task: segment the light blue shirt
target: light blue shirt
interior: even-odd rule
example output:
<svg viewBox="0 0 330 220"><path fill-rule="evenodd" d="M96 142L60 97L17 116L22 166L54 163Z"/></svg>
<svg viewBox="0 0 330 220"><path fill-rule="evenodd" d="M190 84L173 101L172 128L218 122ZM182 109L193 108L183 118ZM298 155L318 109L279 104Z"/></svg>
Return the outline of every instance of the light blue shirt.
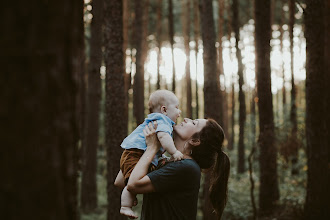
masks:
<svg viewBox="0 0 330 220"><path fill-rule="evenodd" d="M147 147L145 139L143 132L143 130L148 123L152 121L157 121L157 127L156 132L165 132L171 135L172 136L174 122L168 117L167 116L160 113L153 113L148 115L148 116L143 123L138 126L131 134L124 139L121 145L122 148L126 149L130 149L134 148L138 149L143 150L145 151ZM158 160L164 150L162 147L159 152L156 155L152 162L156 167L158 164Z"/></svg>

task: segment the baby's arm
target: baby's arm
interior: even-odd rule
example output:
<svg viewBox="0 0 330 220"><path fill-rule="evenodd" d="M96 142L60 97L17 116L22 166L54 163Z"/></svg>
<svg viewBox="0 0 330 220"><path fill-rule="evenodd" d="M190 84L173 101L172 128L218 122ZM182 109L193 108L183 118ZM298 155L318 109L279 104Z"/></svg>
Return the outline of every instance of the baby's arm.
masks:
<svg viewBox="0 0 330 220"><path fill-rule="evenodd" d="M173 141L172 137L168 133L164 132L157 132L157 136L160 142L162 147L170 154L171 154L175 161L183 159L183 154L179 151L176 148Z"/></svg>

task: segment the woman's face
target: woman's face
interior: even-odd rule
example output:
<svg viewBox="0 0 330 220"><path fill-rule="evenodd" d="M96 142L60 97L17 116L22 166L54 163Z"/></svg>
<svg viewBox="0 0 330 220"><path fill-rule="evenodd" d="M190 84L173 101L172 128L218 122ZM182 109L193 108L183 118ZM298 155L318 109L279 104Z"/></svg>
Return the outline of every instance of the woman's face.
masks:
<svg viewBox="0 0 330 220"><path fill-rule="evenodd" d="M183 122L175 126L174 127L175 134L181 138L183 140L187 140L194 134L202 130L203 127L205 127L207 120L205 119L199 119L193 120L186 118L184 118Z"/></svg>

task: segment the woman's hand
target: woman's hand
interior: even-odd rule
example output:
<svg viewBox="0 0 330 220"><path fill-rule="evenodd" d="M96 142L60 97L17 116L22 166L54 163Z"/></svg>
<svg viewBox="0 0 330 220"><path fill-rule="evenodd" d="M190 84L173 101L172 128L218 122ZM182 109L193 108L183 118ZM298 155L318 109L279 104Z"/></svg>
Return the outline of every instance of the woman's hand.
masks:
<svg viewBox="0 0 330 220"><path fill-rule="evenodd" d="M152 149L157 151L159 150L161 146L156 134L157 122L155 121L152 123L153 122L149 122L148 126L146 125L143 131L143 134L144 132L147 148L148 149Z"/></svg>

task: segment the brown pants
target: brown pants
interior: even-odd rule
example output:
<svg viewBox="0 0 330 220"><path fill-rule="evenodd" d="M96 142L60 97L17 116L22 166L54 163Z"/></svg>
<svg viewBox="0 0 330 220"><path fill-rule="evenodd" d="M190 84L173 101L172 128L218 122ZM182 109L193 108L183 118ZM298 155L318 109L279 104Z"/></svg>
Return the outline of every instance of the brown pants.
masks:
<svg viewBox="0 0 330 220"><path fill-rule="evenodd" d="M125 180L125 184L127 184L129 178L135 166L138 162L139 160L142 156L144 152L143 150L133 148L131 149L125 149L123 153L122 154L120 161L120 168L123 174ZM150 164L148 173L149 172L154 171L156 167L152 164Z"/></svg>

